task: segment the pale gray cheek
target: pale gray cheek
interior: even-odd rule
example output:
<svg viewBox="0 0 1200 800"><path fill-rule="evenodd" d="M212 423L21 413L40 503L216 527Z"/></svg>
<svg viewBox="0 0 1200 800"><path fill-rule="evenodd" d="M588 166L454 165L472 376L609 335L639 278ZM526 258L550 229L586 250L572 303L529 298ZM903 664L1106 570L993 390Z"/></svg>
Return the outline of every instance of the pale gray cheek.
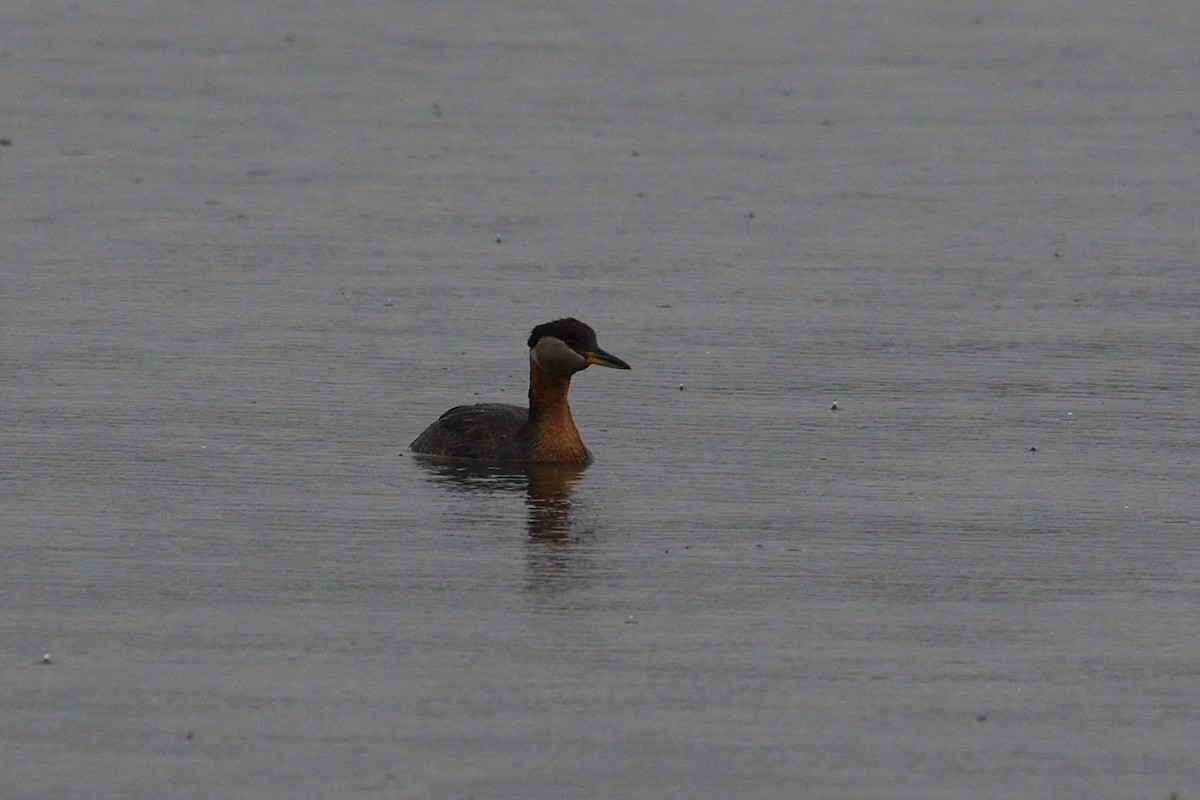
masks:
<svg viewBox="0 0 1200 800"><path fill-rule="evenodd" d="M550 337L546 337L539 341L532 351L532 355L535 361L541 369L552 374L565 375L573 374L587 366L585 359L561 341Z"/></svg>

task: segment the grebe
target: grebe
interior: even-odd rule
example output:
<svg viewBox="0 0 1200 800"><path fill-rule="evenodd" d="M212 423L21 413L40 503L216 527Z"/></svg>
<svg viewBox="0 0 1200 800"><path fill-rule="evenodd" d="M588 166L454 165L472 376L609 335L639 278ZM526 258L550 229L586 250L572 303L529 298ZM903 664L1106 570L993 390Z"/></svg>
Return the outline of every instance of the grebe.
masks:
<svg viewBox="0 0 1200 800"><path fill-rule="evenodd" d="M568 393L572 376L590 365L629 370L630 366L624 361L602 350L591 327L575 318L565 318L535 326L528 340L530 356L529 410L513 405L492 403L458 406L447 411L411 443L410 448L418 454L499 463L552 463L589 464L592 459L573 421L568 402Z"/></svg>

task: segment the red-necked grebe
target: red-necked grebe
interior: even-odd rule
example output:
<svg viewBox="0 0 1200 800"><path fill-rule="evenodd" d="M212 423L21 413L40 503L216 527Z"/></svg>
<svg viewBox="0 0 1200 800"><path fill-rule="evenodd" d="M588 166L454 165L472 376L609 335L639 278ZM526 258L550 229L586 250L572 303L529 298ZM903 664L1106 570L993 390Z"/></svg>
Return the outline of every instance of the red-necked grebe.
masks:
<svg viewBox="0 0 1200 800"><path fill-rule="evenodd" d="M507 404L482 404L459 406L447 411L412 442L411 449L418 454L501 463L555 463L588 464L592 459L573 421L568 402L568 393L572 376L590 365L630 370L626 362L602 350L591 327L573 318L566 318L536 326L528 339L530 371L529 409Z"/></svg>

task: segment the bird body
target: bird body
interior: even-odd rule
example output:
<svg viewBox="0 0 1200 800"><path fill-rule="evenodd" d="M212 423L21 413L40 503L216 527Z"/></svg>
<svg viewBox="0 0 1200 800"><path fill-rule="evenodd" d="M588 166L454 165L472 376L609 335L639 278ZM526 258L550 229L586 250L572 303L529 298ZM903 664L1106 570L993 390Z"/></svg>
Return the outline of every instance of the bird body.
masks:
<svg viewBox="0 0 1200 800"><path fill-rule="evenodd" d="M411 449L418 454L496 463L553 463L588 464L593 460L574 423L569 406L568 395L572 376L591 364L629 370L629 364L599 348L593 329L578 320L567 318L537 326L529 337L530 357L529 408L493 403L458 406L447 411L412 442Z"/></svg>
<svg viewBox="0 0 1200 800"><path fill-rule="evenodd" d="M528 420L528 410L512 404L486 403L487 404L462 405L449 409L410 444L413 451L422 454L502 463L514 460L513 455L528 449L528 437L521 434Z"/></svg>

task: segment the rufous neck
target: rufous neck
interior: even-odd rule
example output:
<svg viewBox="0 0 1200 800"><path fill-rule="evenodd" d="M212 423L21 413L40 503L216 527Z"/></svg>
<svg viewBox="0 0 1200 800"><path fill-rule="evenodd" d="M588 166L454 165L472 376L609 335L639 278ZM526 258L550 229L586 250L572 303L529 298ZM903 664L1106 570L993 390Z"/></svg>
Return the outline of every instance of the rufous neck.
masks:
<svg viewBox="0 0 1200 800"><path fill-rule="evenodd" d="M570 377L555 375L544 372L531 357L530 361L529 412L529 423L533 428L533 461L587 464L590 460L590 455L584 445L572 418L568 400Z"/></svg>
<svg viewBox="0 0 1200 800"><path fill-rule="evenodd" d="M571 377L548 374L539 367L535 360L530 357L530 368L529 399L531 419L544 419L564 415L570 420L570 411L568 399Z"/></svg>

